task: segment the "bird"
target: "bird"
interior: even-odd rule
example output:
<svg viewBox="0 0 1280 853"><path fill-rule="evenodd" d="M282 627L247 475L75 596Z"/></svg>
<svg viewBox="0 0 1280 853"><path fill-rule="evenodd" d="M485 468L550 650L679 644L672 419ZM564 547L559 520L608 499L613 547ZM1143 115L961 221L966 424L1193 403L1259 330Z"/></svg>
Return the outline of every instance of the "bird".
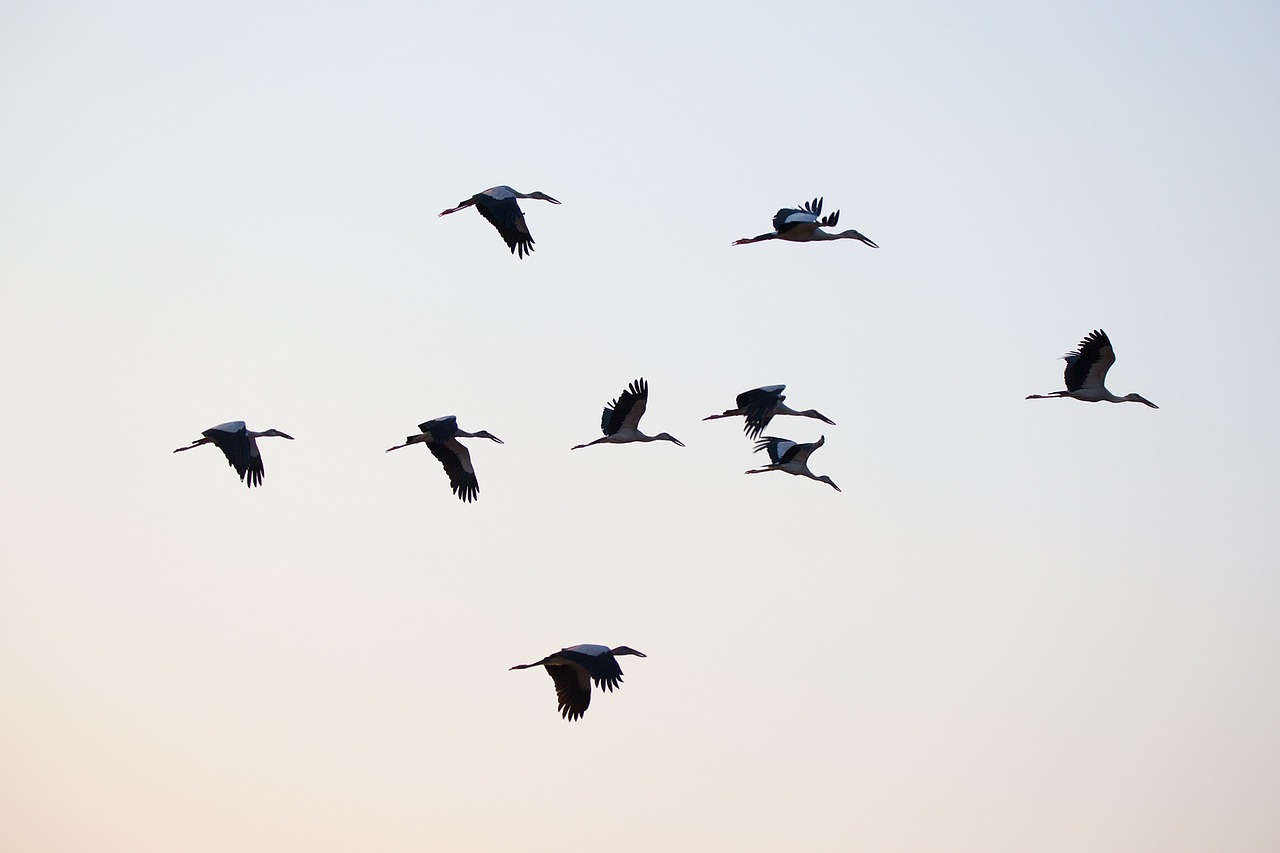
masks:
<svg viewBox="0 0 1280 853"><path fill-rule="evenodd" d="M757 439L775 415L788 415L814 418L835 426L835 422L815 410L796 411L785 405L784 385L772 385L757 388L738 394L736 398L736 408L708 416L703 421L738 416L745 416L744 431L748 438Z"/></svg>
<svg viewBox="0 0 1280 853"><path fill-rule="evenodd" d="M437 215L441 217L474 205L482 216L495 227L513 253L522 258L533 251L534 242L517 199L539 199L559 205L561 202L538 190L527 194L514 190L511 186L499 185L482 191L455 206Z"/></svg>
<svg viewBox="0 0 1280 853"><path fill-rule="evenodd" d="M174 453L185 451L211 442L220 449L247 487L253 487L261 484L264 476L264 467L256 439L263 437L280 437L293 440L292 436L273 428L260 432L248 430L244 421L234 421L217 425L201 432L203 437L194 441L190 445L174 449Z"/></svg>
<svg viewBox="0 0 1280 853"><path fill-rule="evenodd" d="M1160 408L1137 393L1130 393L1122 397L1112 394L1104 385L1106 374L1116 359L1112 345L1106 333L1101 330L1094 330L1081 341L1076 351L1065 354L1062 358L1067 362L1064 372L1066 390L1056 391L1041 395L1028 395L1025 399L1042 399L1067 397L1088 402L1138 402L1153 408Z"/></svg>
<svg viewBox="0 0 1280 853"><path fill-rule="evenodd" d="M612 691L621 686L623 673L615 657L625 655L648 657L643 653L626 646L611 648L594 644L583 644L565 648L534 663L513 665L510 670L526 669L543 665L555 683L559 711L564 719L573 721L581 718L590 706L592 681L602 690Z"/></svg>
<svg viewBox="0 0 1280 853"><path fill-rule="evenodd" d="M667 440L683 447L683 443L665 431L654 436L648 436L638 430L638 423L645 412L648 398L648 386L645 378L639 378L631 383L618 397L604 408L601 423L604 437L570 448L577 449L598 444L607 443L650 442L660 440Z"/></svg>
<svg viewBox="0 0 1280 853"><path fill-rule="evenodd" d="M825 436L820 437L816 443L799 443L780 437L767 436L756 443L755 453L766 449L771 460L770 464L760 469L747 470L745 474L756 474L771 471L780 471L794 475L803 476L828 484L838 492L843 491L826 475L819 476L812 473L807 466L807 461L810 455L825 443Z"/></svg>
<svg viewBox="0 0 1280 853"><path fill-rule="evenodd" d="M505 442L486 431L467 432L458 428L456 416L447 415L419 424L420 434L408 436L405 443L388 448L385 453L418 443L426 444L431 452L441 463L449 477L453 493L464 502L474 501L478 496L479 486L467 447L456 439L463 437L474 438L486 438L500 444Z"/></svg>
<svg viewBox="0 0 1280 853"><path fill-rule="evenodd" d="M838 233L832 233L821 230L822 227L835 228L839 218L839 210L824 217L821 215L823 199L817 198L800 205L799 209L785 208L778 210L773 219L774 231L751 238L744 238L734 241L733 245L742 245L767 240L778 239L796 242L825 241L844 239L856 239L873 248L878 248L877 244L859 232L851 229Z"/></svg>

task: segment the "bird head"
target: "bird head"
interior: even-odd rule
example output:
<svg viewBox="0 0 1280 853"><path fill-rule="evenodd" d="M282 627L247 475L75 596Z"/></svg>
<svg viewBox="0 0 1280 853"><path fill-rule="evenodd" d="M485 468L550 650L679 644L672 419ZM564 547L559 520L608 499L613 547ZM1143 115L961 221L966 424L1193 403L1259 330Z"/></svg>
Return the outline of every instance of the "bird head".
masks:
<svg viewBox="0 0 1280 853"><path fill-rule="evenodd" d="M258 437L282 437L290 440L294 440L292 436L273 428L258 434Z"/></svg>
<svg viewBox="0 0 1280 853"><path fill-rule="evenodd" d="M1140 402L1152 408L1159 408L1158 406L1136 393L1131 393L1122 398L1126 401Z"/></svg>
<svg viewBox="0 0 1280 853"><path fill-rule="evenodd" d="M825 475L822 475L814 478L829 485L839 492L843 491L833 482L829 476Z"/></svg>
<svg viewBox="0 0 1280 853"><path fill-rule="evenodd" d="M473 437L478 437L487 438L497 443L504 443L502 440L485 430L481 430L473 434Z"/></svg>
<svg viewBox="0 0 1280 853"><path fill-rule="evenodd" d="M615 656L626 655L632 655L642 657L648 657L643 653L626 646L620 646L612 649L611 654Z"/></svg>
<svg viewBox="0 0 1280 853"><path fill-rule="evenodd" d="M863 242L872 248L878 248L877 244L858 231L851 229L841 233L841 237L856 239Z"/></svg>
<svg viewBox="0 0 1280 853"><path fill-rule="evenodd" d="M684 443L668 433L664 432L655 436L655 440L668 440L684 448Z"/></svg>
<svg viewBox="0 0 1280 853"><path fill-rule="evenodd" d="M562 203L554 198L540 191L535 191L529 194L528 198L542 200L558 205Z"/></svg>

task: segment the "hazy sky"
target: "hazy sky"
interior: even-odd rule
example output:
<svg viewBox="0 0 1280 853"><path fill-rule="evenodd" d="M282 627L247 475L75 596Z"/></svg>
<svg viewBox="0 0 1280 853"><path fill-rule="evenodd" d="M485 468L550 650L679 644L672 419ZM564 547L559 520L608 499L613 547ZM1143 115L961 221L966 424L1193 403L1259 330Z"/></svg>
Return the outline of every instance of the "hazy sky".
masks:
<svg viewBox="0 0 1280 853"><path fill-rule="evenodd" d="M1276 395L1280 196L1280 13L1274 3L700 4L12 3L0 8L0 391L7 416L0 461L0 846L17 851L1010 851L1269 851L1280 849L1280 407ZM750 387L774 383L839 424L778 418L769 433L826 444L810 461L844 490L785 475L742 476L760 462L735 421L701 422ZM545 672L506 670L577 642L634 646L621 691L597 696L582 722L562 722ZM424 447L383 454L425 419L446 414L506 440L474 443L481 498L464 506ZM1023 400L1061 387L1062 355L1095 327L1107 330L1119 355L1108 384L1161 407ZM882 248L854 243L729 245L767 230L774 210L817 196ZM483 188L502 183L562 200L524 205L538 250L519 261L475 212L435 216ZM248 491L212 447L171 455L213 424L238 419L297 437L264 440L265 485ZM601 406L641 375L651 383L646 428L686 442L568 450L597 436Z"/></svg>

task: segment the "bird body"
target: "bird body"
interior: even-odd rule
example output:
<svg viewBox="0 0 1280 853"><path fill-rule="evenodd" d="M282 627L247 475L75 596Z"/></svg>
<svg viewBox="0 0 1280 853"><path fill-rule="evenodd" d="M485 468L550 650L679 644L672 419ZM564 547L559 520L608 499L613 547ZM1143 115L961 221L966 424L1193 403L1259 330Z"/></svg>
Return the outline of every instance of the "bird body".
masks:
<svg viewBox="0 0 1280 853"><path fill-rule="evenodd" d="M826 442L823 435L816 443L798 443L788 439L767 436L757 442L755 452L766 450L770 458L770 464L760 469L747 470L746 474L756 474L771 471L780 471L794 475L803 476L828 484L838 491L843 491L826 475L814 475L809 469L807 463L809 456Z"/></svg>
<svg viewBox="0 0 1280 853"><path fill-rule="evenodd" d="M1139 402L1153 408L1157 406L1136 393L1118 396L1109 391L1104 384L1107 373L1117 358L1107 334L1101 330L1094 330L1081 341L1077 350L1066 354L1062 358L1067 362L1064 372L1066 390L1056 391L1043 395L1030 395L1025 399L1042 399L1067 397L1088 402Z"/></svg>
<svg viewBox="0 0 1280 853"><path fill-rule="evenodd" d="M202 438L194 441L189 445L175 449L174 453L185 451L211 442L220 449L247 487L253 487L261 484L264 474L264 468L256 439L262 437L282 437L293 441L293 437L275 429L259 432L249 431L244 421L234 421L217 425L203 431Z"/></svg>
<svg viewBox="0 0 1280 853"><path fill-rule="evenodd" d="M670 441L680 446L684 446L683 442L665 432L650 436L639 431L638 424L647 407L648 387L646 379L640 378L631 383L618 397L604 408L602 416L601 425L604 437L572 447L577 450L587 446L605 443L651 442L661 440Z"/></svg>
<svg viewBox="0 0 1280 853"><path fill-rule="evenodd" d="M595 644L581 644L565 648L536 662L511 666L511 670L545 667L555 684L559 710L563 718L571 721L581 719L590 705L592 681L601 690L613 691L622 684L623 673L615 657L624 655L647 656L626 646L611 648Z"/></svg>
<svg viewBox="0 0 1280 853"><path fill-rule="evenodd" d="M501 444L502 440L484 430L472 433L458 429L456 416L450 415L430 420L419 425L420 434L408 436L403 444L388 448L386 453L417 443L426 444L431 453L440 461L449 477L452 490L459 499L465 502L474 501L478 496L479 487L468 449L457 439L463 437L477 437L486 438Z"/></svg>
<svg viewBox="0 0 1280 853"><path fill-rule="evenodd" d="M813 409L801 411L794 410L785 405L784 385L772 385L749 390L737 395L736 400L736 408L708 416L702 420L708 420L739 416L744 416L744 431L749 438L756 439L775 415L787 415L814 418L835 425L830 419Z"/></svg>
<svg viewBox="0 0 1280 853"><path fill-rule="evenodd" d="M513 254L522 258L533 251L534 242L517 199L539 199L559 205L559 201L540 191L525 194L501 184L478 193L454 207L441 212L439 216L447 215L474 205L482 216L491 223L500 234Z"/></svg>
<svg viewBox="0 0 1280 853"><path fill-rule="evenodd" d="M799 208L785 208L778 210L773 219L774 231L751 238L744 238L734 241L733 245L742 245L766 240L779 239L794 242L827 241L846 239L856 239L873 248L878 248L877 244L857 231L852 229L837 233L823 231L822 227L833 228L837 225L840 211L836 211L824 217L822 213L823 198L818 198L802 204Z"/></svg>

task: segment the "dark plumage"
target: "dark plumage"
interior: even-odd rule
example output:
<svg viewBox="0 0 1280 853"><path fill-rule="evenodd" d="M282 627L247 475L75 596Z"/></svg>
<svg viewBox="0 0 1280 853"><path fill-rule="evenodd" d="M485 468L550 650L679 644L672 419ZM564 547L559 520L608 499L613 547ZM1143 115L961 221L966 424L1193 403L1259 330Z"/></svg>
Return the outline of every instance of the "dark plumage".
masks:
<svg viewBox="0 0 1280 853"><path fill-rule="evenodd" d="M650 442L660 440L670 441L680 446L684 446L682 442L665 432L652 436L645 435L639 431L638 424L647 409L648 387L645 379L639 378L626 387L622 393L604 408L601 420L601 428L605 437L583 444L577 445L570 449L578 449L588 446L605 443Z"/></svg>
<svg viewBox="0 0 1280 853"><path fill-rule="evenodd" d="M794 475L807 477L829 485L838 491L843 491L826 475L814 475L807 466L807 460L813 452L825 444L825 436L820 437L818 441L813 443L798 443L788 439L772 436L767 436L756 443L755 452L767 451L771 463L760 469L749 470L744 473L751 474L764 473L770 471L780 471Z"/></svg>
<svg viewBox="0 0 1280 853"><path fill-rule="evenodd" d="M455 207L441 212L439 216L447 215L474 205L482 216L493 225L513 253L522 258L533 251L534 241L528 228L517 199L539 199L559 205L559 201L540 191L525 194L503 184L475 194Z"/></svg>
<svg viewBox="0 0 1280 853"><path fill-rule="evenodd" d="M449 415L433 419L419 425L420 434L407 437L405 443L388 448L386 453L417 443L426 444L431 452L441 463L448 475L453 493L464 502L474 501L478 496L479 486L467 447L456 439L463 437L478 437L487 438L497 443L504 443L498 438L485 430L469 433L458 428L456 416Z"/></svg>
<svg viewBox="0 0 1280 853"><path fill-rule="evenodd" d="M721 414L708 416L703 420L709 420L737 416L744 416L744 431L748 438L756 439L775 415L788 415L814 418L835 425L833 421L815 410L795 411L785 405L784 385L773 385L753 389L737 395L735 409L727 410Z"/></svg>
<svg viewBox="0 0 1280 853"><path fill-rule="evenodd" d="M1068 397L1088 402L1139 402L1153 408L1159 407L1135 392L1119 397L1105 388L1105 379L1116 358L1111 342L1103 330L1094 330L1081 341L1077 350L1063 355L1067 363L1064 372L1066 390L1051 392L1045 395L1028 395L1027 399L1038 399Z"/></svg>
<svg viewBox="0 0 1280 853"><path fill-rule="evenodd" d="M590 704L592 680L599 689L613 691L621 685L623 674L615 656L628 655L647 657L642 653L625 646L611 648L601 645L583 644L565 648L534 663L511 666L511 670L544 666L555 683L559 711L564 719L572 721L582 718Z"/></svg>
<svg viewBox="0 0 1280 853"><path fill-rule="evenodd" d="M751 238L744 238L734 241L734 246L768 240L779 239L794 242L827 241L843 239L856 239L873 248L878 248L877 244L857 231L852 229L836 234L820 230L824 227L836 227L840 211L822 217L823 198L816 198L795 208L784 208L777 211L773 218L774 231Z"/></svg>
<svg viewBox="0 0 1280 853"><path fill-rule="evenodd" d="M247 487L253 487L261 484L264 474L264 467L256 439L260 437L282 437L293 441L293 437L275 429L258 432L248 430L244 421L237 421L220 424L203 431L202 438L194 441L188 446L177 448L173 452L182 452L211 442L220 449Z"/></svg>

